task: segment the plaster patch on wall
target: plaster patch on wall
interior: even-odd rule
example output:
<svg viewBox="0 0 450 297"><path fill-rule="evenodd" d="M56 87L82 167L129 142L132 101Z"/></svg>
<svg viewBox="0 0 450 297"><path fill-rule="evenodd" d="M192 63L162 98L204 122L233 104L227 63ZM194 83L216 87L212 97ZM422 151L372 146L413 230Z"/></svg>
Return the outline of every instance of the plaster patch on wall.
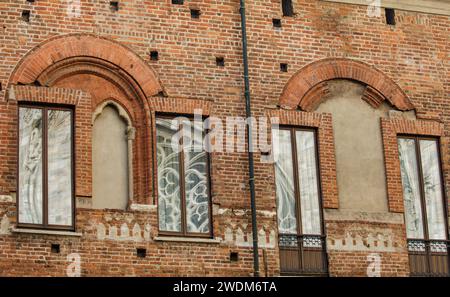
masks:
<svg viewBox="0 0 450 297"><path fill-rule="evenodd" d="M10 195L0 195L0 202L13 202L14 200L12 196Z"/></svg>
<svg viewBox="0 0 450 297"><path fill-rule="evenodd" d="M85 197L77 196L76 199L76 204L77 208L84 208L91 209L92 207L92 197Z"/></svg>
<svg viewBox="0 0 450 297"><path fill-rule="evenodd" d="M151 235L151 231L150 233L151 228L150 224L147 223L145 226L144 233L144 238L146 241L150 241Z"/></svg>
<svg viewBox="0 0 450 297"><path fill-rule="evenodd" d="M104 240L106 237L106 229L104 225L105 224L99 223L97 226L96 231L97 235L97 239L102 240Z"/></svg>
<svg viewBox="0 0 450 297"><path fill-rule="evenodd" d="M0 226L0 235L6 235L10 234L10 224L9 219L5 213L1 221Z"/></svg>
<svg viewBox="0 0 450 297"><path fill-rule="evenodd" d="M91 225L94 225L95 235L98 240L103 240L126 241L133 241L137 242L150 241L151 237L150 230L150 224L140 225L136 222L132 223L128 222L124 222L119 226L100 223L95 222L91 222Z"/></svg>
<svg viewBox="0 0 450 297"><path fill-rule="evenodd" d="M251 210L249 209L236 209L224 208L220 208L213 214L224 215L232 215L240 217L246 215L250 216L251 214ZM257 211L257 215L266 218L271 218L276 216L276 212L274 211L268 211L262 210L264 211Z"/></svg>
<svg viewBox="0 0 450 297"><path fill-rule="evenodd" d="M402 213L378 212L369 212L349 210L335 209L324 209L324 217L325 221L351 221L372 222L377 223L400 224L404 224L404 218Z"/></svg>
<svg viewBox="0 0 450 297"><path fill-rule="evenodd" d="M234 224L230 224L225 228L224 237L224 244L231 244L240 247L253 247L253 236L251 231L247 230L247 226L240 225L236 226ZM265 226L259 229L258 234L258 243L259 247L264 248L275 248L276 244L275 230Z"/></svg>
<svg viewBox="0 0 450 297"><path fill-rule="evenodd" d="M140 204L132 203L130 206L130 210L135 211L152 212L150 211L155 210L156 212L157 206L158 205L154 205Z"/></svg>
<svg viewBox="0 0 450 297"><path fill-rule="evenodd" d="M345 233L345 237L341 238L337 238L329 237L327 240L327 246L328 250L339 251L352 251L375 252L397 252L403 250L401 246L395 241L392 232L384 230L378 232L376 231L369 232L365 230L352 230Z"/></svg>

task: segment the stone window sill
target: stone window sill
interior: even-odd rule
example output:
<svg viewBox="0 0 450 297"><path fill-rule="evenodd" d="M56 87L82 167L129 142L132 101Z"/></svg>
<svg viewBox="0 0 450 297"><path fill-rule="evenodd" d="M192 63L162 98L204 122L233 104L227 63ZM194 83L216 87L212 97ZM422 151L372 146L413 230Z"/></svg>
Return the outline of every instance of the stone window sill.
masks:
<svg viewBox="0 0 450 297"><path fill-rule="evenodd" d="M13 230L12 228L12 233L32 234L43 235L51 235L64 236L81 237L83 233L80 233L69 231L46 230L40 229L32 229L18 228L14 228Z"/></svg>
<svg viewBox="0 0 450 297"><path fill-rule="evenodd" d="M218 244L222 241L221 240L217 238L199 238L185 237L165 236L158 236L154 237L155 242L156 241L167 242L179 242L198 243L205 243Z"/></svg>

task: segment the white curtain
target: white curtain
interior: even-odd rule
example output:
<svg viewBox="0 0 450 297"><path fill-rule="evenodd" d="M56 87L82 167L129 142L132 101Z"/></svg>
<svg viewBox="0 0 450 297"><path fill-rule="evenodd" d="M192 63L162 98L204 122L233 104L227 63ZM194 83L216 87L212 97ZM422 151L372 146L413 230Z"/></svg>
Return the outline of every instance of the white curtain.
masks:
<svg viewBox="0 0 450 297"><path fill-rule="evenodd" d="M317 164L316 156L315 137L314 132L310 131L296 131L297 156L298 162L298 172L300 188L301 209L302 223L302 234L321 234L319 198Z"/></svg>
<svg viewBox="0 0 450 297"><path fill-rule="evenodd" d="M426 207L428 229L429 235L429 239L446 239L445 218L443 204L442 185L441 180L437 142L433 140L420 140L420 144L421 158L423 177Z"/></svg>
<svg viewBox="0 0 450 297"><path fill-rule="evenodd" d="M274 154L275 168L276 192L278 223L279 232L286 234L297 234L297 225L295 197L293 162L291 144L291 135L289 130L274 129L272 132L272 141Z"/></svg>
<svg viewBox="0 0 450 297"><path fill-rule="evenodd" d="M403 192L407 233L407 237L411 239L424 239L422 216L422 212L420 198L420 192L418 168L415 141L414 139L403 138L399 138L398 143L402 182L403 188Z"/></svg>

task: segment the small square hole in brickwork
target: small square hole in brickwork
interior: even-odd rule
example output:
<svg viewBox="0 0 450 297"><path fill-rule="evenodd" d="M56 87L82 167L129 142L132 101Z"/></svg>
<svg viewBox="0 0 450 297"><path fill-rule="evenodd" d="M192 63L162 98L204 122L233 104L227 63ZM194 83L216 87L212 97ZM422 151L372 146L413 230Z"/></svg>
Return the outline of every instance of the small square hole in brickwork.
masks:
<svg viewBox="0 0 450 297"><path fill-rule="evenodd" d="M138 248L137 247L136 252L137 257L141 258L145 258L146 256L146 249L142 248Z"/></svg>
<svg viewBox="0 0 450 297"><path fill-rule="evenodd" d="M110 1L110 10L113 12L117 12L119 9L119 2L117 1Z"/></svg>
<svg viewBox="0 0 450 297"><path fill-rule="evenodd" d="M184 4L184 0L172 0L172 4L175 4L180 5Z"/></svg>
<svg viewBox="0 0 450 297"><path fill-rule="evenodd" d="M2 83L0 81L0 91L2 91Z"/></svg>
<svg viewBox="0 0 450 297"><path fill-rule="evenodd" d="M200 18L201 13L199 9L190 9L191 17L191 18L196 19Z"/></svg>
<svg viewBox="0 0 450 297"><path fill-rule="evenodd" d="M216 65L222 67L226 66L225 65L224 57L216 57Z"/></svg>
<svg viewBox="0 0 450 297"><path fill-rule="evenodd" d="M281 28L282 24L281 25L281 20L279 19L274 19L272 20L273 24L273 27L277 28Z"/></svg>
<svg viewBox="0 0 450 297"><path fill-rule="evenodd" d="M230 252L230 262L238 262L239 260L239 253L237 252Z"/></svg>
<svg viewBox="0 0 450 297"><path fill-rule="evenodd" d="M151 51L150 54L150 59L153 61L157 61L159 59L159 55L158 51Z"/></svg>
<svg viewBox="0 0 450 297"><path fill-rule="evenodd" d="M34 0L26 0L27 2L34 3L36 1Z"/></svg>
<svg viewBox="0 0 450 297"><path fill-rule="evenodd" d="M280 71L283 72L287 72L288 70L288 64L284 63L280 63Z"/></svg>
<svg viewBox="0 0 450 297"><path fill-rule="evenodd" d="M54 253L60 253L60 244L51 244L51 252Z"/></svg>
<svg viewBox="0 0 450 297"><path fill-rule="evenodd" d="M30 17L31 13L29 10L23 10L21 16L23 21L28 22L30 21Z"/></svg>
<svg viewBox="0 0 450 297"><path fill-rule="evenodd" d="M386 19L386 23L389 25L396 25L395 14L395 10L391 8L386 8L385 11Z"/></svg>

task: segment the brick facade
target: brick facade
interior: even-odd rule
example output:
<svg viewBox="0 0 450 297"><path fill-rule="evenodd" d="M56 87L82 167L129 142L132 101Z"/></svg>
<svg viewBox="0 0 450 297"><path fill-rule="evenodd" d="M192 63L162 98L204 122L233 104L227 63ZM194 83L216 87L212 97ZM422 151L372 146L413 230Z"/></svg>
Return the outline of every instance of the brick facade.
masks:
<svg viewBox="0 0 450 297"><path fill-rule="evenodd" d="M213 152L211 156L212 209L214 238L202 241L158 237L155 149L155 115L159 113L191 114L199 108L206 117L245 116L242 75L242 52L238 1L184 1L185 5L172 5L170 0L144 1L121 1L117 13L110 10L108 1L80 0L80 11L68 11L68 1L39 0L32 2L7 0L0 3L0 266L0 275L66 275L70 255L77 252L81 257L81 275L248 276L253 272L252 243L247 152ZM384 16L374 17L367 16L367 6L336 3L318 0L294 0L295 17L282 17L280 1L247 1L247 25L252 105L254 116L278 116L281 124L318 128L320 173L330 276L367 276L368 256L376 252L381 258L381 276L408 276L409 272L396 135L402 133L439 136L441 140L445 188L450 188L449 148L450 120L450 78L448 29L450 22L449 16L396 10L397 26L385 25ZM70 104L76 109L76 234L68 235L19 233L14 230L16 221L17 145L17 104L23 101ZM313 112L329 93L327 82L334 79L347 79L361 82L366 88L362 99L375 108L385 103L400 111L413 111L417 117L417 122L394 117L381 120L385 161L389 211L382 215L340 211L339 206L332 115ZM136 130L133 146L133 198L127 210L92 210L92 116L97 107L108 100L116 101L128 114ZM255 153L255 179L261 275L280 275L274 173L273 165L263 162L261 154ZM191 19L189 10L192 6L201 10L200 19ZM31 10L30 22L21 20L22 10ZM137 247L146 249L147 257L139 258L136 254ZM230 261L230 252L239 252L238 262ZM281 19L281 28L273 28L272 18ZM60 253L51 252L51 244L60 244ZM224 57L224 66L216 66L216 57ZM288 72L280 71L280 63L288 63ZM150 51L158 51L158 60L151 59Z"/></svg>
<svg viewBox="0 0 450 297"><path fill-rule="evenodd" d="M415 121L395 118L393 119L382 119L381 123L383 138L386 172L388 183L389 209L393 212L404 212L403 199L403 193L401 185L400 162L397 152L397 135L414 135L439 137L441 146L441 156L447 156L445 143L447 142L447 138L444 133L444 129L442 123L431 121ZM449 164L444 161L443 164Z"/></svg>

